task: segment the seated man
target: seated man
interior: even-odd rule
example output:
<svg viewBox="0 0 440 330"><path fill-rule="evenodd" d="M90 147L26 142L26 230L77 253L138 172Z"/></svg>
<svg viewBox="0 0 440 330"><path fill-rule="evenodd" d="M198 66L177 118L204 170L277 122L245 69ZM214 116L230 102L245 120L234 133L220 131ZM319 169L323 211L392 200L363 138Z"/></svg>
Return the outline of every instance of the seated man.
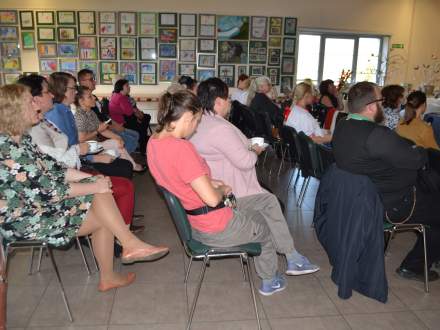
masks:
<svg viewBox="0 0 440 330"><path fill-rule="evenodd" d="M440 259L440 222L438 216L440 212L440 195L436 193L427 194L417 186L417 171L427 163L427 154L425 150L400 137L393 131L380 125L383 120L383 113L381 105L382 98L378 86L369 82L360 82L351 88L348 95L348 107L349 113L347 120L343 120L338 123L333 136L333 150L337 166L342 169L354 173L368 176L376 186L382 198L384 206L386 219L395 223L421 223L429 226L427 233L428 267ZM418 235L417 242L396 271L401 277L424 281L424 259L422 235ZM429 274L430 281L438 279L438 274L431 270Z"/></svg>

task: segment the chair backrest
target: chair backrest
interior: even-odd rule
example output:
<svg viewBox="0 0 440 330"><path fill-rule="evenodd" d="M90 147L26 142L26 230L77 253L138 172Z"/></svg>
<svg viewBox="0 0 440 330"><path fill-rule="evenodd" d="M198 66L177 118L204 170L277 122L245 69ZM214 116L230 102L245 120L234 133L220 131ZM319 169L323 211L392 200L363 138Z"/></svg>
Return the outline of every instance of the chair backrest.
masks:
<svg viewBox="0 0 440 330"><path fill-rule="evenodd" d="M256 122L256 132L257 136L264 137L267 141L272 142L273 138L272 133L272 124L268 113L264 112L256 111L254 111Z"/></svg>
<svg viewBox="0 0 440 330"><path fill-rule="evenodd" d="M256 122L255 117L252 111L246 106L235 100L232 104L233 110L231 109L233 113L235 123L233 122L234 125L237 126L244 135L249 138L256 136Z"/></svg>
<svg viewBox="0 0 440 330"><path fill-rule="evenodd" d="M298 139L299 145L301 152L301 161L300 159L301 170L304 176L312 176L320 179L321 171L321 167L320 163L317 149L316 145L308 136L303 133L305 132L298 132Z"/></svg>
<svg viewBox="0 0 440 330"><path fill-rule="evenodd" d="M298 150L296 147L295 139L295 135L297 135L297 133L295 129L289 126L283 125L280 130L280 135L281 139L284 144L288 149L291 158L291 162L299 162L299 159Z"/></svg>
<svg viewBox="0 0 440 330"><path fill-rule="evenodd" d="M229 121L235 126L240 129L243 120L243 116L241 112L240 106L240 102L239 102L236 100L234 100L231 104L231 110L229 116Z"/></svg>
<svg viewBox="0 0 440 330"><path fill-rule="evenodd" d="M434 133L435 139L438 145L440 145L440 114L434 113L429 113L424 115L424 120L429 123L430 123L433 129Z"/></svg>

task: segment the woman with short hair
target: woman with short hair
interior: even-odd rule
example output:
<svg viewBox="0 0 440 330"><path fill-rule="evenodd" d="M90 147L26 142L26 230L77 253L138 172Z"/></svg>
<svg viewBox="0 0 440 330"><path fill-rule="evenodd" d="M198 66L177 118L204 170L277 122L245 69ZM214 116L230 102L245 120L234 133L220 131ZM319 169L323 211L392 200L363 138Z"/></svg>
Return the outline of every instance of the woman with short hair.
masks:
<svg viewBox="0 0 440 330"><path fill-rule="evenodd" d="M402 86L398 85L389 85L382 88L381 92L383 99L383 103L382 101L384 115L385 119L383 124L393 130L397 127L401 118L400 117L401 106L404 99L404 94L405 90Z"/></svg>

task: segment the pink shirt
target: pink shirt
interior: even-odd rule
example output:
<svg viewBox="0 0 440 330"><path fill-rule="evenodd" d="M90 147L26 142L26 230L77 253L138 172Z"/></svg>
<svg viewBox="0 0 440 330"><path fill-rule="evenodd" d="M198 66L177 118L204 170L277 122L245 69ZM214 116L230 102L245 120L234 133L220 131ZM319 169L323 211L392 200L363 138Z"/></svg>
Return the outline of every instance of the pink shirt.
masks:
<svg viewBox="0 0 440 330"><path fill-rule="evenodd" d="M191 186L191 182L204 175L210 177L210 169L206 163L197 152L192 144L187 140L170 137L159 139L151 137L147 146L147 159L150 172L158 184L173 193L178 197L185 209L189 210L199 208L206 205L205 204ZM208 214L188 217L192 227L201 232L210 233L217 233L223 231L233 216L232 210L227 207L210 212Z"/></svg>
<svg viewBox="0 0 440 330"><path fill-rule="evenodd" d="M211 170L213 178L221 180L226 184L231 186L236 197L241 197L266 192L258 183L255 167L257 156L254 152L248 150L250 142L241 132L239 129L223 118L217 115L208 114L204 114L195 134L190 139L199 153L207 162Z"/></svg>
<svg viewBox="0 0 440 330"><path fill-rule="evenodd" d="M109 111L111 119L115 121L120 124L125 124L124 116L131 116L134 112L133 108L127 96L120 93L113 93L110 99L109 104Z"/></svg>

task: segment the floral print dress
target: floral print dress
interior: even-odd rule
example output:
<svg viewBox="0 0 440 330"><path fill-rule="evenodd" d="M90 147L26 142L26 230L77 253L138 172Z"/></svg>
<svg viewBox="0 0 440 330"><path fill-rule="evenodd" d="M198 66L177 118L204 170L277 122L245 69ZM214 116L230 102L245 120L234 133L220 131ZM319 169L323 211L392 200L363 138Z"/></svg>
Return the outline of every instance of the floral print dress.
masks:
<svg viewBox="0 0 440 330"><path fill-rule="evenodd" d="M65 181L65 169L54 159L40 151L37 146L32 143L30 136L25 135L18 144L7 135L0 134L0 235L9 241L22 240L42 240L53 246L60 246L68 244L75 236L91 205L92 195L71 198L67 197L69 186ZM86 181L95 180L91 178Z"/></svg>

